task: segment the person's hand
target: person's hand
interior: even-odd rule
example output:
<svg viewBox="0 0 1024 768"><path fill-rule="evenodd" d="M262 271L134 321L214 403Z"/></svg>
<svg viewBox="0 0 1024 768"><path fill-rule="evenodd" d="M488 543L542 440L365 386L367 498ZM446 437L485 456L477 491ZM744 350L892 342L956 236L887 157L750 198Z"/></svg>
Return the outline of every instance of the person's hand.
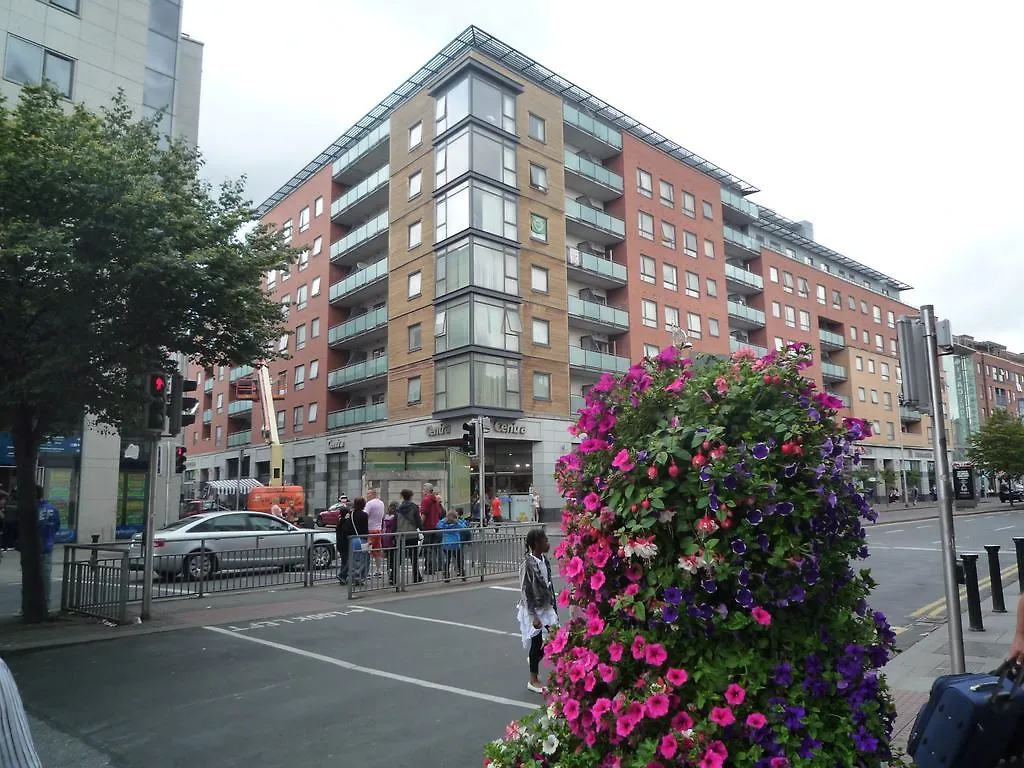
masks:
<svg viewBox="0 0 1024 768"><path fill-rule="evenodd" d="M532 622L533 627L536 629L540 629L542 628L542 624L541 620L537 617L533 617Z"/></svg>
<svg viewBox="0 0 1024 768"><path fill-rule="evenodd" d="M1007 658L1018 663L1024 663L1024 635L1016 632Z"/></svg>

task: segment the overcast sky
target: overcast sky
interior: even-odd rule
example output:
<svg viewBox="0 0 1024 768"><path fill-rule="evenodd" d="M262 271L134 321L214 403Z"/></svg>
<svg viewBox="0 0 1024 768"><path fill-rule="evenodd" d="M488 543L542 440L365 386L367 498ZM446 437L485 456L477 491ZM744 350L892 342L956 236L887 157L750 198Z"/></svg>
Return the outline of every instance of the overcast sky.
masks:
<svg viewBox="0 0 1024 768"><path fill-rule="evenodd" d="M640 121L763 190L751 198L794 220L812 220L818 242L916 287L903 298L912 305L935 303L938 315L952 319L954 332L996 341L1024 353L1024 329L1018 319L1024 299L1024 163L1019 54L1024 5L1015 3L858 2L746 2L521 0L489 3L465 0L184 0L183 31L205 44L199 141L211 180L248 175L250 196L259 204L471 23L495 36Z"/></svg>

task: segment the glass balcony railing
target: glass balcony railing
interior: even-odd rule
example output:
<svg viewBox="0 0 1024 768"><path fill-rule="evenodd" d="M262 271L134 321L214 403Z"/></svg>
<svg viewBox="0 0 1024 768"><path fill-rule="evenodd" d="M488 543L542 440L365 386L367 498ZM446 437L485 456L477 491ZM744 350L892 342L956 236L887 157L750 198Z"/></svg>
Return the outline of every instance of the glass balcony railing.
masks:
<svg viewBox="0 0 1024 768"><path fill-rule="evenodd" d="M617 130L608 126L581 112L569 104L565 104L563 112L564 122L592 136L616 149L621 150L623 145L621 133Z"/></svg>
<svg viewBox="0 0 1024 768"><path fill-rule="evenodd" d="M612 189L619 193L623 192L624 184L621 176L596 163L585 159L568 150L564 150L564 164L566 169Z"/></svg>
<svg viewBox="0 0 1024 768"><path fill-rule="evenodd" d="M202 424L210 424L212 421L212 409L207 409L203 411L202 418Z"/></svg>
<svg viewBox="0 0 1024 768"><path fill-rule="evenodd" d="M579 367L601 372L614 373L624 373L630 368L630 362L628 358L593 350L589 350L569 345L569 360L570 366Z"/></svg>
<svg viewBox="0 0 1024 768"><path fill-rule="evenodd" d="M387 310L385 306L346 321L330 328L328 335L328 344L334 344L382 326L386 326L388 321Z"/></svg>
<svg viewBox="0 0 1024 768"><path fill-rule="evenodd" d="M734 338L730 338L730 352L734 354L742 349L747 349L752 351L759 357L765 357L768 353L767 348L747 342L739 340Z"/></svg>
<svg viewBox="0 0 1024 768"><path fill-rule="evenodd" d="M251 429L238 432L232 433L227 436L227 446L228 448L245 446L251 443Z"/></svg>
<svg viewBox="0 0 1024 768"><path fill-rule="evenodd" d="M764 312L755 308L733 301L728 301L727 306L729 315L749 322L764 326L766 318Z"/></svg>
<svg viewBox="0 0 1024 768"><path fill-rule="evenodd" d="M384 258L362 269L355 272L344 279L331 285L329 291L329 301L333 302L369 284L387 277L388 273L388 260Z"/></svg>
<svg viewBox="0 0 1024 768"><path fill-rule="evenodd" d="M900 406L900 417L902 422L916 422L921 420L922 416L921 412L919 409L906 406Z"/></svg>
<svg viewBox="0 0 1024 768"><path fill-rule="evenodd" d="M851 404L850 398L844 395L834 392L828 392L829 395L841 401L844 408L849 408Z"/></svg>
<svg viewBox="0 0 1024 768"><path fill-rule="evenodd" d="M234 382L241 378L249 376L254 373L254 368L250 365L244 365L235 367L230 370L229 377L230 382Z"/></svg>
<svg viewBox="0 0 1024 768"><path fill-rule="evenodd" d="M726 278L759 290L763 290L763 278L759 275L753 272L727 263L725 266L725 272Z"/></svg>
<svg viewBox="0 0 1024 768"><path fill-rule="evenodd" d="M845 347L845 340L842 334L835 333L824 329L819 329L819 340L824 344L836 348L841 348Z"/></svg>
<svg viewBox="0 0 1024 768"><path fill-rule="evenodd" d="M332 430L367 423L383 421L387 420L387 403L379 403L350 408L329 413L327 419L327 429Z"/></svg>
<svg viewBox="0 0 1024 768"><path fill-rule="evenodd" d="M389 139L390 129L390 121L386 121L360 140L332 164L332 175L335 176L342 172L370 150L385 140Z"/></svg>
<svg viewBox="0 0 1024 768"><path fill-rule="evenodd" d="M229 403L228 410L228 415L238 415L246 413L251 413L253 408L253 402L250 400L238 400Z"/></svg>
<svg viewBox="0 0 1024 768"><path fill-rule="evenodd" d="M385 211L349 233L331 245L331 259L337 258L354 247L388 230L389 222L389 212Z"/></svg>
<svg viewBox="0 0 1024 768"><path fill-rule="evenodd" d="M723 225L723 229L724 239L727 244L732 244L753 252L760 252L760 247L753 237L727 225Z"/></svg>
<svg viewBox="0 0 1024 768"><path fill-rule="evenodd" d="M390 178L389 165L386 164L332 203L331 210L331 217L336 216L357 202L373 192L388 184Z"/></svg>
<svg viewBox="0 0 1024 768"><path fill-rule="evenodd" d="M847 377L846 369L842 366L837 365L829 362L822 362L822 371L824 376L836 380L845 380Z"/></svg>
<svg viewBox="0 0 1024 768"><path fill-rule="evenodd" d="M572 317L589 320L616 327L622 330L629 330L629 319L628 312L618 308L580 299L569 295L568 300L568 314Z"/></svg>
<svg viewBox="0 0 1024 768"><path fill-rule="evenodd" d="M586 406L586 401L585 397L578 395L570 395L570 415L575 417L580 410Z"/></svg>
<svg viewBox="0 0 1024 768"><path fill-rule="evenodd" d="M625 238L625 224L622 220L573 200L566 200L565 205L566 216L614 235L619 238Z"/></svg>
<svg viewBox="0 0 1024 768"><path fill-rule="evenodd" d="M623 283L627 282L627 268L609 259L598 256L591 253L582 252L572 247L567 247L567 262L570 266Z"/></svg>
<svg viewBox="0 0 1024 768"><path fill-rule="evenodd" d="M743 196L727 188L721 188L721 200L723 204L744 214L755 220L759 218L759 207L745 199Z"/></svg>
<svg viewBox="0 0 1024 768"><path fill-rule="evenodd" d="M382 375L387 373L387 354L376 358L346 366L329 372L327 383L329 389L340 387Z"/></svg>

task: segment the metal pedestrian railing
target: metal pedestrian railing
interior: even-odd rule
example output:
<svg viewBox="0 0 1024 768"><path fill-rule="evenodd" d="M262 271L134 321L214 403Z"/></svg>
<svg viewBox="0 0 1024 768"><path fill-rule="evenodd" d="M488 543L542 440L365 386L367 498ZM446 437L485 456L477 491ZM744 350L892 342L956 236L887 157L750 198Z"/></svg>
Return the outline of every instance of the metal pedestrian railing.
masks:
<svg viewBox="0 0 1024 768"><path fill-rule="evenodd" d="M61 610L92 616L119 624L127 623L127 613L130 567L130 554L128 548L108 545L64 545L63 556Z"/></svg>

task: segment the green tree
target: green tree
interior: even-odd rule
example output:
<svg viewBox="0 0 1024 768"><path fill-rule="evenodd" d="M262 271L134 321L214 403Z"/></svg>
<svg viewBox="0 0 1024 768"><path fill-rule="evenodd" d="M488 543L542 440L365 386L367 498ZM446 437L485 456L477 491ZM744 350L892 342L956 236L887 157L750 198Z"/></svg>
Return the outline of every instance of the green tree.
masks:
<svg viewBox="0 0 1024 768"><path fill-rule="evenodd" d="M990 474L1005 473L1011 480L1024 474L1024 424L1021 419L1003 410L996 410L979 430L969 438L968 455L977 468L984 470Z"/></svg>
<svg viewBox="0 0 1024 768"><path fill-rule="evenodd" d="M916 488L920 489L920 485L922 477L921 472L916 469L909 469L905 470L908 495L912 495L912 490Z"/></svg>
<svg viewBox="0 0 1024 768"><path fill-rule="evenodd" d="M884 468L879 472L879 476L884 484L886 493L892 488L896 487L896 474L894 470L888 468Z"/></svg>
<svg viewBox="0 0 1024 768"><path fill-rule="evenodd" d="M162 147L155 118L137 123L120 95L97 115L78 105L69 109L51 88L27 88L14 108L0 100L0 282L4 287L0 310L0 427L11 431L15 448L22 558L22 609L26 623L45 619L34 472L42 439L80 429L85 411L113 429L137 425L144 401L139 378L152 368L166 368L168 352L180 352L204 365L263 360L273 339L282 332L280 308L262 291L261 278L267 270L283 266L294 256L275 233L258 224L255 209L244 197L243 181L227 182L215 190L200 178L202 160L197 151L176 140Z"/></svg>

